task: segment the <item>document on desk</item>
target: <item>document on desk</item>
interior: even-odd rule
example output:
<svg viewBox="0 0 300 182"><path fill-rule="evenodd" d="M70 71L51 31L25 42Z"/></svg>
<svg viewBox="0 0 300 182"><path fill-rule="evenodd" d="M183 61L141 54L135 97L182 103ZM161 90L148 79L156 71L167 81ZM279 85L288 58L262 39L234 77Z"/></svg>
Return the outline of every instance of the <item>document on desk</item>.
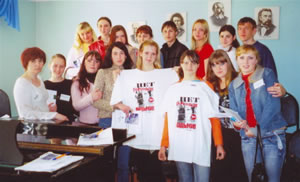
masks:
<svg viewBox="0 0 300 182"><path fill-rule="evenodd" d="M108 144L113 144L113 139L112 128L106 128L108 129L100 130L99 131L89 134L83 134L79 136L79 139L77 145L82 146L96 146Z"/></svg>
<svg viewBox="0 0 300 182"><path fill-rule="evenodd" d="M25 171L32 172L50 172L48 173L54 172L75 162L82 160L85 157L81 156L78 156L62 154L59 154L51 152L47 152L36 159L30 162L29 162L22 166L16 167L15 170Z"/></svg>

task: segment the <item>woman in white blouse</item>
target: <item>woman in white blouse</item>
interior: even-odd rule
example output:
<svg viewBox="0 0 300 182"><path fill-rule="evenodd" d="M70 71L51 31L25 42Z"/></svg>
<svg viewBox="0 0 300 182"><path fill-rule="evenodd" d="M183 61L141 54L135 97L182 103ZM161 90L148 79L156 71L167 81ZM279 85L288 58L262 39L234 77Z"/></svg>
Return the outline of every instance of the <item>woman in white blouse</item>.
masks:
<svg viewBox="0 0 300 182"><path fill-rule="evenodd" d="M45 120L49 120L54 119L56 123L60 123L69 119L65 116L56 112L56 105L52 103L47 104L48 94L43 82L38 74L41 72L44 65L46 61L46 56L43 50L36 47L32 47L24 50L21 56L21 63L25 70L24 74L16 80L14 87L14 97L19 116L19 117L24 119Z"/></svg>

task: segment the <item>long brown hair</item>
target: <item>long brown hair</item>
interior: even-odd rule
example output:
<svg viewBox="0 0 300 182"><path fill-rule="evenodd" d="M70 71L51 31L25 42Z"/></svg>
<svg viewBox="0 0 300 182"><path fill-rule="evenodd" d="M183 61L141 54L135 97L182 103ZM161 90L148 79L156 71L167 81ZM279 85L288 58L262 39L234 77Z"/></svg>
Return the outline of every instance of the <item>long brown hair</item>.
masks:
<svg viewBox="0 0 300 182"><path fill-rule="evenodd" d="M126 32L125 28L121 25L116 25L112 27L110 35L110 41L108 45L110 45L114 42L116 41L116 34L118 31L122 31L124 33L126 41L125 40L125 45L130 45L128 42L127 32Z"/></svg>
<svg viewBox="0 0 300 182"><path fill-rule="evenodd" d="M181 65L184 61L185 57L188 57L190 61L194 63L199 64L199 59L200 59L198 54L193 50L187 50L185 51L184 51L180 58L180 63ZM184 77L184 73L182 68L180 65L180 68L178 70L178 75L181 81Z"/></svg>
<svg viewBox="0 0 300 182"><path fill-rule="evenodd" d="M94 57L95 57L95 59L101 63L102 61L100 54L96 51L88 51L85 55L83 59L83 61L80 68L77 79L78 79L79 85L79 89L82 94L84 91L88 92L90 88L90 85L87 80L88 73L85 66L86 59L91 56ZM96 73L97 73L96 71L95 75L96 77ZM99 68L100 70L100 67Z"/></svg>
<svg viewBox="0 0 300 182"><path fill-rule="evenodd" d="M220 94L218 95L227 95L228 93L228 87L231 81L236 77L238 73L235 70L227 53L223 50L219 49L219 50L214 51L209 58L207 72L207 81L208 81L213 85L216 92ZM226 85L225 89L222 90L220 87L221 79L215 75L215 74L212 69L212 66L215 64L219 64L223 62L226 62L227 64L227 72L225 78L225 85Z"/></svg>

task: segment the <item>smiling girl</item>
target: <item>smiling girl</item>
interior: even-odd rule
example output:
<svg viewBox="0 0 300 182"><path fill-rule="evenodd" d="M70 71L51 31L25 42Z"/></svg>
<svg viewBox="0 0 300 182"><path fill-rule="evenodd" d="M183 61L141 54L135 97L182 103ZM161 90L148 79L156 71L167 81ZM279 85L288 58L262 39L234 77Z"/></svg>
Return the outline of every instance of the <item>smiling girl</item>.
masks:
<svg viewBox="0 0 300 182"><path fill-rule="evenodd" d="M66 61L65 57L61 54L57 54L53 56L49 65L49 67L51 72L51 76L49 80L44 81L45 86L49 93L54 93L49 95L55 97L50 100L55 100L57 107L57 111L65 115L69 118L69 121L74 121L78 114L74 109L72 105L71 92L71 90L72 80L64 79L63 74L66 67Z"/></svg>
<svg viewBox="0 0 300 182"><path fill-rule="evenodd" d="M89 47L93 42L97 40L97 37L93 29L89 24L88 22L81 22L77 27L73 45L68 54L67 59L67 63L66 78L71 79L75 76L76 76L80 68L84 55L89 51Z"/></svg>
<svg viewBox="0 0 300 182"><path fill-rule="evenodd" d="M140 181L165 181L161 169L161 164L157 157L158 150L159 150L163 124L163 119L158 110L164 93L168 86L177 81L178 79L175 71L171 69L160 69L159 48L156 42L147 40L140 47L138 56L137 69L129 70L123 70L118 77L115 83L110 103L116 109L128 116L133 114L137 116L136 121L125 123L125 120L117 121L124 124L127 129L129 134L136 134L135 138L127 142L126 144L133 148L133 157L136 159L138 171L138 177ZM113 124L114 122L114 114L113 116Z"/></svg>
<svg viewBox="0 0 300 182"><path fill-rule="evenodd" d="M238 66L236 62L235 54L236 50L240 45L238 41L237 41L235 28L231 25L225 25L221 27L219 31L219 36L220 44L222 44L217 47L220 49L222 49L227 52L228 55L235 70L236 71L238 72L239 70Z"/></svg>
<svg viewBox="0 0 300 182"><path fill-rule="evenodd" d="M209 30L209 26L206 20L202 19L199 19L195 21L192 28L192 44L191 49L196 51L199 56L199 63L200 65L197 71L197 77L203 79L201 78L205 78L207 70L208 59L212 52L214 51L212 46L211 46L209 37L210 33Z"/></svg>
<svg viewBox="0 0 300 182"><path fill-rule="evenodd" d="M199 57L195 51L189 50L183 53L180 60L180 68L179 70L181 81L169 87L166 93L162 106L162 110L165 115L165 121L161 145L158 157L161 160L166 160L166 149L169 148L169 153L168 160L174 160L176 163L179 179L180 182L209 182L210 174L211 137L213 134L216 148L216 158L220 160L224 158L225 154L223 147L221 128L219 120L214 118L214 114L218 112L218 97L205 82L199 79L196 74L199 67Z"/></svg>
<svg viewBox="0 0 300 182"><path fill-rule="evenodd" d="M249 181L251 181L251 174L253 169L256 144L256 135L257 125L260 125L260 129L262 138L264 158L266 171L270 181L275 182L279 182L286 151L285 128L287 124L281 113L280 98L273 97L267 90L267 88L273 86L275 82L278 82L275 74L271 69L262 67L258 64L260 60L259 54L255 47L248 45L243 45L237 49L236 54L237 62L241 72L232 82L229 87L230 108L238 112L243 120L234 123L235 126L242 129L240 131L243 155ZM260 155L260 151L256 154ZM259 160L262 157L258 157Z"/></svg>

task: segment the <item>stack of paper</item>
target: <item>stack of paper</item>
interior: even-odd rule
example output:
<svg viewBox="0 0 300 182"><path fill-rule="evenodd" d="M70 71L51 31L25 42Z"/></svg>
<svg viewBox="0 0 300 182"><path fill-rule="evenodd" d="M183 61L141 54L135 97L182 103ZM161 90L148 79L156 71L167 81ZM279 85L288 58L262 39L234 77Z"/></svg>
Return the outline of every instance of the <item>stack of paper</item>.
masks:
<svg viewBox="0 0 300 182"><path fill-rule="evenodd" d="M93 146L109 144L113 144L113 139L112 128L106 128L108 129L98 131L94 133L85 135L81 135L79 138L77 145L84 146Z"/></svg>
<svg viewBox="0 0 300 182"><path fill-rule="evenodd" d="M52 152L47 152L36 159L22 166L18 167L15 168L15 170L27 171L34 172L52 172L56 171L73 163L83 159L83 156L78 156L66 155L56 154Z"/></svg>

